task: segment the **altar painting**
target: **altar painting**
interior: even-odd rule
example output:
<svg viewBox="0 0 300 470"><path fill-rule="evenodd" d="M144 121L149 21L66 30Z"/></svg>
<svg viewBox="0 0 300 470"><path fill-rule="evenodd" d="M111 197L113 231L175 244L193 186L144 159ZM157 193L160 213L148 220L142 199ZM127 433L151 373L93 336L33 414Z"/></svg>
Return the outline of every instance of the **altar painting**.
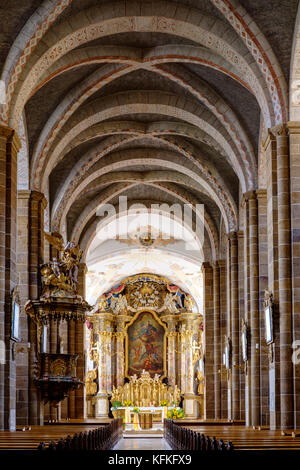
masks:
<svg viewBox="0 0 300 470"><path fill-rule="evenodd" d="M140 314L134 322L128 329L128 375L131 376L135 374L140 375L143 370L148 371L152 376L156 374L163 375L164 373L164 361L163 357L164 351L164 329L150 312L145 312Z"/></svg>

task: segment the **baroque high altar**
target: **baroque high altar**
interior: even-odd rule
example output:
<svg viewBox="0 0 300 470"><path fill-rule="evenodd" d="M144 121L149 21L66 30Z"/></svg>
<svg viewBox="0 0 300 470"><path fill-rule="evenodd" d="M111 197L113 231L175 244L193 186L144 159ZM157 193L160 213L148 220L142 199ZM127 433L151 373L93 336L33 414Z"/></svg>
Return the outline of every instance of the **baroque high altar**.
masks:
<svg viewBox="0 0 300 470"><path fill-rule="evenodd" d="M93 365L86 375L86 387L88 416L107 417L110 406L115 401L121 402L130 401L136 406L159 406L163 399L178 406L182 404L186 417L203 417L203 400L204 378L199 368L199 362L202 358L202 332L203 328L202 315L193 311L195 303L192 297L165 278L149 274L141 274L127 278L108 292L100 296L94 309L88 315L88 325L90 336L90 346L89 355Z"/></svg>

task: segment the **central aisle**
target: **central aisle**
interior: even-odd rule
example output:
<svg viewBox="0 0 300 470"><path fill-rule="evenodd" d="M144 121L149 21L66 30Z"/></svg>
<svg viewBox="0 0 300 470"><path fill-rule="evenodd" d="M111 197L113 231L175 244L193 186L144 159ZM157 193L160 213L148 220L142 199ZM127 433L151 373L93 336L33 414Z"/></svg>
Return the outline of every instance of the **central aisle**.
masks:
<svg viewBox="0 0 300 470"><path fill-rule="evenodd" d="M112 450L172 450L168 444L164 438L122 438L116 445Z"/></svg>

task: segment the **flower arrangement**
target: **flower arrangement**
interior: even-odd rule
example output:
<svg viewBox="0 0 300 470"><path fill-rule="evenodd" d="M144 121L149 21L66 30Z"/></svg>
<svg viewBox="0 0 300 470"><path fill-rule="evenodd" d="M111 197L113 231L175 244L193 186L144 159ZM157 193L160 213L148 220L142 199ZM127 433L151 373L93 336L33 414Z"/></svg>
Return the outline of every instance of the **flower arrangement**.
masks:
<svg viewBox="0 0 300 470"><path fill-rule="evenodd" d="M137 407L134 407L133 410L134 413L139 413L140 411L141 410Z"/></svg>
<svg viewBox="0 0 300 470"><path fill-rule="evenodd" d="M119 401L113 401L112 405L114 410L118 409L117 408L122 406L122 403Z"/></svg>
<svg viewBox="0 0 300 470"><path fill-rule="evenodd" d="M168 411L168 418L171 419L183 419L184 417L184 412L182 408L174 408Z"/></svg>
<svg viewBox="0 0 300 470"><path fill-rule="evenodd" d="M163 400L161 401L159 406L166 407L164 406L169 406L169 403L165 400Z"/></svg>
<svg viewBox="0 0 300 470"><path fill-rule="evenodd" d="M132 401L128 400L129 401L124 401L123 406L125 407L129 407L133 406L133 405Z"/></svg>

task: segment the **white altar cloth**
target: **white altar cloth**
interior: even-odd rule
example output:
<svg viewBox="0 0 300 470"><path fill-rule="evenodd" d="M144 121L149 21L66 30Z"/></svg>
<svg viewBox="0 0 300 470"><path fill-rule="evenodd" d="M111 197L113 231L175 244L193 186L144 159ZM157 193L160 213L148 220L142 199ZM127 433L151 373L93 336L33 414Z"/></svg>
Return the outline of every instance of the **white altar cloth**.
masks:
<svg viewBox="0 0 300 470"><path fill-rule="evenodd" d="M160 412L161 412L161 420L163 423L164 417L164 409L165 407L160 406L138 407L132 406L128 407L121 406L116 409L121 409L126 410L124 409L128 408L131 414L133 413L133 409L135 408L139 408L140 412L146 412L154 414ZM176 408L179 409L178 407L175 407L171 406L173 407L168 407L167 406L168 410ZM115 409L112 406L111 410Z"/></svg>

